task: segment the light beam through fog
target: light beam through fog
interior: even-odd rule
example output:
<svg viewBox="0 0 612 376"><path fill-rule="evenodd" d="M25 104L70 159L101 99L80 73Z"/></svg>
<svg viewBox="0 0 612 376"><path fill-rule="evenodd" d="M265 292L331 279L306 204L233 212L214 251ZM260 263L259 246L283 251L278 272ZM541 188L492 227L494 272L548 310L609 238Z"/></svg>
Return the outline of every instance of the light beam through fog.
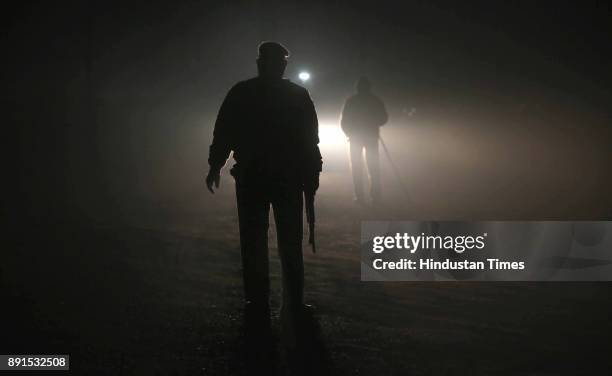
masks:
<svg viewBox="0 0 612 376"><path fill-rule="evenodd" d="M319 125L319 132L320 146L325 147L329 149L344 149L347 144L347 139L339 126L339 125L329 122L324 122Z"/></svg>
<svg viewBox="0 0 612 376"><path fill-rule="evenodd" d="M320 141L319 146L325 162L324 172L337 171L348 171L349 166L348 159L348 143L347 138L341 129L337 121L329 120L325 118L319 122L319 137Z"/></svg>

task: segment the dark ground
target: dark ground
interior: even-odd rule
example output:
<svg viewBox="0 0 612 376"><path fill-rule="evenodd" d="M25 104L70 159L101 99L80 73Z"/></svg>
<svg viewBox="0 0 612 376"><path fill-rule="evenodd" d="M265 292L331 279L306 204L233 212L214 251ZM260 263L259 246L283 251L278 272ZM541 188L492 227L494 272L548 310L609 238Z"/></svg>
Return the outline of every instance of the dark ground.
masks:
<svg viewBox="0 0 612 376"><path fill-rule="evenodd" d="M2 254L2 353L65 353L71 356L71 373L82 375L188 375L245 374L241 308L242 290L235 214L230 180L223 180L224 187L215 201L202 195L207 212L160 209L155 212L136 211L139 225L126 221L120 225L77 223L56 223L22 228L13 234L17 241ZM609 369L612 297L610 283L437 283L360 282L359 245L359 220L383 215L353 208L347 189L319 194L319 254L306 253L306 300L314 305L321 330L323 358L316 374L353 375L393 374L402 375L579 375ZM273 244L271 248L274 322L278 328L279 267ZM322 181L322 187L348 183L346 175L327 174ZM397 207L387 210L384 215L405 216L406 211ZM287 373L281 362L280 373Z"/></svg>
<svg viewBox="0 0 612 376"><path fill-rule="evenodd" d="M470 123L416 120L403 127L389 125L383 132L411 196L402 193L386 159L382 161L387 207L374 212L353 207L344 146L322 144L326 167L318 196L318 254L306 253L306 301L315 305L322 340L316 374L353 375L395 374L400 375L572 375L604 373L610 367L612 292L610 283L593 283L361 282L359 257L360 221L364 219L606 219L611 206L609 164L610 127L582 126L578 121L554 119L541 126L516 122L498 123L494 117L490 122ZM82 375L245 375L241 277L236 213L231 178L224 174L221 189L214 197L204 191L202 172L193 168L196 157L177 159L170 153L167 160L153 162L151 171L139 169L147 195L117 196L112 203L116 217L59 221L38 207L42 201L29 201L35 215L10 225L0 267L0 291L2 296L0 353L62 353L71 355L71 373ZM273 240L271 245L274 324L278 329L279 265ZM182 153L205 154L199 129L183 145ZM287 366L281 361L278 372L287 373Z"/></svg>

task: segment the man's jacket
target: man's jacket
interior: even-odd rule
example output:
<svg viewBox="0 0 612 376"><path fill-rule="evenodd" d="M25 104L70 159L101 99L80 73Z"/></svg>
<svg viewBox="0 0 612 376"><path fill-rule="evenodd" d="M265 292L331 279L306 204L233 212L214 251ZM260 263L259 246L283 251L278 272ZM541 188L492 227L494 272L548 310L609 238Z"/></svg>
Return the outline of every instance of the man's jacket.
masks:
<svg viewBox="0 0 612 376"><path fill-rule="evenodd" d="M230 89L221 107L215 124L214 133L208 160L211 169L218 170L226 163L231 151L236 162L231 173L238 179L276 179L300 181L321 171L322 159L318 145L318 121L313 103L306 89L285 79L271 80L258 77L240 82Z"/></svg>

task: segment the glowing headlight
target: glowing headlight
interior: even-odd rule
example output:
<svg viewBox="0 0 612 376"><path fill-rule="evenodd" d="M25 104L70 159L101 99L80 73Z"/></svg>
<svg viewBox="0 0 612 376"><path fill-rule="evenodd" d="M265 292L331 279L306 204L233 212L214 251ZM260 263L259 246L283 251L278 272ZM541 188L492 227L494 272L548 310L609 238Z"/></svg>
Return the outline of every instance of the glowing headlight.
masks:
<svg viewBox="0 0 612 376"><path fill-rule="evenodd" d="M310 78L310 74L307 72L304 71L299 73L298 78L303 82L305 82L309 80Z"/></svg>

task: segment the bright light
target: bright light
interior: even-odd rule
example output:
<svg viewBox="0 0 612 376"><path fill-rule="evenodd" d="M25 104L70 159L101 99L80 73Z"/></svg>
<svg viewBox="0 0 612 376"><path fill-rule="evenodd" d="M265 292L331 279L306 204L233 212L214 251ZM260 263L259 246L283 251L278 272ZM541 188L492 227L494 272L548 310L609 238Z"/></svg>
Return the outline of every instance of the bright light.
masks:
<svg viewBox="0 0 612 376"><path fill-rule="evenodd" d="M348 143L347 138L341 129L337 120L329 118L327 119L323 119L319 124L319 146L324 162L324 170L328 172L335 171L347 171L349 165L348 160Z"/></svg>
<svg viewBox="0 0 612 376"><path fill-rule="evenodd" d="M302 71L304 72L300 72L298 76L301 81L304 82L308 81L310 78L310 74L308 72Z"/></svg>
<svg viewBox="0 0 612 376"><path fill-rule="evenodd" d="M330 148L338 148L346 146L347 142L346 137L341 129L338 125L320 124L319 127L319 132L320 146Z"/></svg>

